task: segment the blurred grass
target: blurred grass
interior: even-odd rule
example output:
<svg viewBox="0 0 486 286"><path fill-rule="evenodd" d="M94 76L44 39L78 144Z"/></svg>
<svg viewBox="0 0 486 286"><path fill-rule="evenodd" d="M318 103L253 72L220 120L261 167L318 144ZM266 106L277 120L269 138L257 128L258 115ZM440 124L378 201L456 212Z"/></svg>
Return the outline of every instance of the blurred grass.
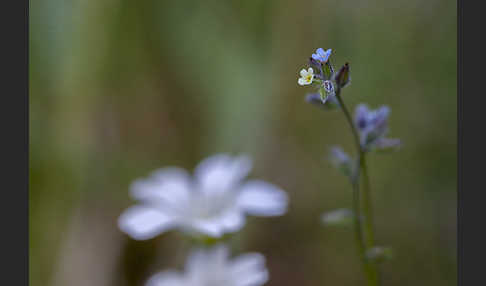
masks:
<svg viewBox="0 0 486 286"><path fill-rule="evenodd" d="M255 168L252 175L275 183L287 190L291 198L290 211L285 217L270 219L251 219L234 244L236 250L261 252L267 257L271 278L267 285L356 285L362 278L350 230L321 227L319 217L322 212L350 206L351 190L344 178L331 168L325 157L329 146L337 144L352 152L352 139L341 113L325 113L304 103L305 90L296 84L297 74L316 47L333 48L333 62L337 65L350 61L353 82L344 92L345 101L352 106L364 101L373 107L387 103L392 109L391 136L401 138L405 144L401 151L390 155L373 155L370 162L378 242L394 247L395 259L383 265L385 285L427 284L432 285L456 285L456 3L452 1L336 1L213 1L130 1L126 0L80 1L38 0L30 3L30 285L139 285L155 271L182 265L188 246L178 234L172 233L148 242L133 242L116 229L116 218L124 208L133 203L128 196L128 187L131 181L163 166L176 165L191 169L203 158L217 152L248 153L254 157Z"/></svg>

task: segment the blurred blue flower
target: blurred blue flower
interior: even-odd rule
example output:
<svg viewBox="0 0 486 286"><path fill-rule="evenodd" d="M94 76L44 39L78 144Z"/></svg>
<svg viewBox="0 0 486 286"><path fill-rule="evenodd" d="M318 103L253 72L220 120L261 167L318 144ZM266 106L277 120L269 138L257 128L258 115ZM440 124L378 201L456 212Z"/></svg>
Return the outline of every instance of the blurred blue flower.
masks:
<svg viewBox="0 0 486 286"><path fill-rule="evenodd" d="M400 145L400 139L389 139L384 137L388 131L388 118L390 111L389 107L383 106L375 110L370 110L365 104L361 104L356 107L355 114L354 123L358 131L360 138L360 143L365 150L378 149L393 148Z"/></svg>
<svg viewBox="0 0 486 286"><path fill-rule="evenodd" d="M188 258L185 265L184 274L173 270L164 271L156 274L147 281L146 286L244 286L259 286L266 283L269 275L265 265L265 257L259 253L246 253L232 259L229 256L229 251L227 247L223 245L218 245L209 249L198 249L193 251Z"/></svg>
<svg viewBox="0 0 486 286"><path fill-rule="evenodd" d="M330 150L330 158L331 162L334 166L336 168L340 171L345 175L348 176L352 176L355 168L355 163L347 153L343 151L341 147L335 146L333 146Z"/></svg>
<svg viewBox="0 0 486 286"><path fill-rule="evenodd" d="M171 229L179 229L189 234L204 235L217 238L226 233L236 232L245 225L245 215L270 216L278 216L285 213L288 199L286 193L276 186L261 180L255 180L243 181L251 169L251 160L245 156L234 157L224 154L220 154L205 159L195 169L194 179L183 169L171 167L155 171L149 178L137 180L131 185L131 195L142 203L131 207L122 214L118 221L120 229L135 239L143 240L152 238Z"/></svg>
<svg viewBox="0 0 486 286"><path fill-rule="evenodd" d="M313 53L312 56L313 59L322 62L320 63L324 63L327 62L331 54L332 50L330 49L329 49L325 51L321 48L318 48L316 51L316 53Z"/></svg>

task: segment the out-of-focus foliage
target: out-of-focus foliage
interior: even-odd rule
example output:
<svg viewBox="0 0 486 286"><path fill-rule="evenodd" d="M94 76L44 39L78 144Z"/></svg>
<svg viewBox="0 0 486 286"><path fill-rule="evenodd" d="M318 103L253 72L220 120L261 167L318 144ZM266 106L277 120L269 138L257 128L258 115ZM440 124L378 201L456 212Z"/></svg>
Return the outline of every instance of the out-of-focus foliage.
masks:
<svg viewBox="0 0 486 286"><path fill-rule="evenodd" d="M337 67L349 61L352 72L352 82L342 93L350 107L365 101L372 109L386 103L392 110L389 120L390 136L402 138L403 146L399 152L371 156L369 161L378 244L393 247L393 259L382 264L385 285L456 285L456 2L435 0L359 1L281 1L271 0L219 1L39 0L30 3L30 282L31 286L58 285L140 285L154 273L162 269L181 266L191 243L176 233L170 233L150 241L138 242L131 240L117 229L116 218L132 202L127 194L130 182L162 166L175 165L191 169L204 157L219 152L247 153L254 158L253 176L269 180L285 189L291 195L288 215L270 219L251 218L252 222L232 240L233 249L262 252L266 257L270 275L269 285L357 285L362 278L351 229L321 226L321 213L335 209L350 207L351 187L327 160L329 147L344 142L344 151L352 151L352 138L341 113L323 111L304 102L306 89L297 85L298 73L316 47L333 48L333 62Z"/></svg>

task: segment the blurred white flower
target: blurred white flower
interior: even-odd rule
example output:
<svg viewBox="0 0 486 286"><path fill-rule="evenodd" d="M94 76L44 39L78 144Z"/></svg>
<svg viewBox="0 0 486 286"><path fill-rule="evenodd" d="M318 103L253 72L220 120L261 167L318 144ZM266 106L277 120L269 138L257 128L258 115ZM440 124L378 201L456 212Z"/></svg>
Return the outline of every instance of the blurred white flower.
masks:
<svg viewBox="0 0 486 286"><path fill-rule="evenodd" d="M268 279L268 273L265 266L265 259L260 253L249 253L241 255L233 259L229 259L229 252L227 247L223 245L218 245L211 249L207 250L197 250L191 253L185 265L185 272L181 273L171 270L158 273L151 277L146 284L146 286L259 286L264 284Z"/></svg>
<svg viewBox="0 0 486 286"><path fill-rule="evenodd" d="M245 156L233 157L224 154L220 154L205 159L195 169L194 179L183 169L171 167L158 170L152 173L149 178L137 180L131 186L131 195L142 203L126 210L119 218L118 222L120 229L135 239L140 240L149 239L168 230L176 228L189 233L206 235L212 237L219 237L226 233L235 232L239 230L245 225L245 214L260 216L278 216L285 213L288 199L286 193L276 186L260 180L243 181L251 169L251 160Z"/></svg>
<svg viewBox="0 0 486 286"><path fill-rule="evenodd" d="M308 70L302 69L300 72L300 77L298 80L298 84L302 86L311 84L314 78L314 72L312 67L309 67Z"/></svg>

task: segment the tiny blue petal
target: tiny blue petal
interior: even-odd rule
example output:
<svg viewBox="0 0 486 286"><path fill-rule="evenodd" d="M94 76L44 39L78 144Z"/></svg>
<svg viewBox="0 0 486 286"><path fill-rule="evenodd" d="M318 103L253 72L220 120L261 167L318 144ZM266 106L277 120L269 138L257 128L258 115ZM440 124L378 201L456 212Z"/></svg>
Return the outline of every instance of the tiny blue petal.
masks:
<svg viewBox="0 0 486 286"><path fill-rule="evenodd" d="M315 54L312 54L312 58L319 61L323 63L327 62L328 58L329 58L332 51L333 50L329 49L325 51L321 48L318 48Z"/></svg>
<svg viewBox="0 0 486 286"><path fill-rule="evenodd" d="M327 58L331 55L332 49L328 49L325 53Z"/></svg>

